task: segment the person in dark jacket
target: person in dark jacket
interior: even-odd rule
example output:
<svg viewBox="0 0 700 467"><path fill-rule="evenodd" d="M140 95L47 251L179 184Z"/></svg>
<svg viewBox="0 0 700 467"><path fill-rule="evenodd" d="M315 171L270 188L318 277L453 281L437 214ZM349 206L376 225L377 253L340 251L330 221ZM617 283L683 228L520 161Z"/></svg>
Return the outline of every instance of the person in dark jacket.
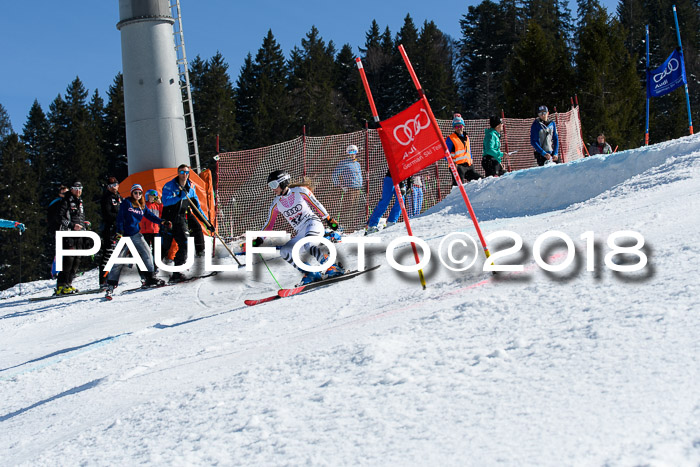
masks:
<svg viewBox="0 0 700 467"><path fill-rule="evenodd" d="M119 184L118 180L114 177L109 177L107 186L103 193L100 203L103 222L103 226L101 236L101 262L99 270L99 283L102 288L106 287L106 282L107 274L103 269L112 253L116 242L116 221L122 199L118 192Z"/></svg>
<svg viewBox="0 0 700 467"><path fill-rule="evenodd" d="M117 239L123 236L129 237L148 271L139 271L145 288L164 285L164 281L157 278L154 266L154 260L149 246L140 231L140 222L144 217L159 225L171 226L171 222L162 220L145 207L142 185L134 184L131 188L131 195L121 203L116 220ZM107 280L106 296L110 298L118 284L121 271L123 264L115 264L108 273ZM129 249L125 248L120 252L120 257L126 257Z"/></svg>
<svg viewBox="0 0 700 467"><path fill-rule="evenodd" d="M543 105L538 108L538 118L535 119L531 127L530 140L531 144L534 149L534 155L538 165L541 166L548 162L560 163L560 159L558 153L559 145L558 134L555 121L548 121L549 113L548 108Z"/></svg>
<svg viewBox="0 0 700 467"><path fill-rule="evenodd" d="M596 143L592 144L589 148L589 152L591 156L596 155L606 154L610 154L613 152L611 147L606 141L605 135L601 132L597 137Z"/></svg>
<svg viewBox="0 0 700 467"><path fill-rule="evenodd" d="M173 227L162 234L163 240L162 251L167 253L173 241L177 242L178 250L174 260L174 265L178 266L185 263L188 253L187 238L191 233L195 239L195 247L198 255L203 254L204 242L202 231L196 216L207 219L202 211L193 183L189 180L190 166L183 164L178 167L178 176L164 185L162 192L163 218L171 222ZM172 282L184 279L183 273L175 272L171 277ZM195 205L195 210L189 200Z"/></svg>
<svg viewBox="0 0 700 467"><path fill-rule="evenodd" d="M83 188L81 181L74 181L71 185L70 192L65 195L62 201L60 201L54 222L58 226L58 230L65 231L78 231L85 230L87 224L84 213L83 201L81 197ZM63 270L58 273L56 295L71 294L78 291L72 284L80 264L81 256L66 256L63 262ZM84 247L85 238L66 238L62 241L64 250L81 249Z"/></svg>

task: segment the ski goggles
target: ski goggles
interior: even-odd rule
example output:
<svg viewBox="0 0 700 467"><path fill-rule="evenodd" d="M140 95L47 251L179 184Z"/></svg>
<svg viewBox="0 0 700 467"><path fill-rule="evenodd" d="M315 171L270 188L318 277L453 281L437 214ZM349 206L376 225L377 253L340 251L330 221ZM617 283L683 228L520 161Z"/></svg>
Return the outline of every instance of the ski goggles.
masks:
<svg viewBox="0 0 700 467"><path fill-rule="evenodd" d="M119 185L119 183L113 183L108 185L109 188L117 188Z"/></svg>
<svg viewBox="0 0 700 467"><path fill-rule="evenodd" d="M188 170L189 171L181 170L180 169L179 174L188 174L191 172Z"/></svg>
<svg viewBox="0 0 700 467"><path fill-rule="evenodd" d="M280 182L277 180L273 180L268 182L268 187L273 190L278 188L280 186Z"/></svg>
<svg viewBox="0 0 700 467"><path fill-rule="evenodd" d="M83 190L83 187L81 186L74 186L70 188L73 190Z"/></svg>

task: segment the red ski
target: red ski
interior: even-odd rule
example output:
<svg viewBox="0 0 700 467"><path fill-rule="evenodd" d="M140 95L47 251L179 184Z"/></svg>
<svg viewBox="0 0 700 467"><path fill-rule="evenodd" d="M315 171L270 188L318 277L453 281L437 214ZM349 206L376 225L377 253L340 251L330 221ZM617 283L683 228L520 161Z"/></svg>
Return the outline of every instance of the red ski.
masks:
<svg viewBox="0 0 700 467"><path fill-rule="evenodd" d="M253 299L245 300L244 303L249 306L253 306L259 304L275 300L281 298L279 295L275 295L269 297L258 299Z"/></svg>
<svg viewBox="0 0 700 467"><path fill-rule="evenodd" d="M278 290L278 297L288 297L294 295L337 282L350 279L374 270L380 267L380 265L378 265L363 271L350 271L345 273L344 275L331 278L292 288Z"/></svg>

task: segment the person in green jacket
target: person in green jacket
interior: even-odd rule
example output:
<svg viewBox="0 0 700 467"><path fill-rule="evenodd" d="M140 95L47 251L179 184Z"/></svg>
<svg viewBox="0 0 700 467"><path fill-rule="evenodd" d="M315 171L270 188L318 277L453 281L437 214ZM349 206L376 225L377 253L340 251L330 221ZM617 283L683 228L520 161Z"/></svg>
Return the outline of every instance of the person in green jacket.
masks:
<svg viewBox="0 0 700 467"><path fill-rule="evenodd" d="M486 129L483 144L482 166L487 177L492 176L499 176L506 173L501 164L504 153L500 150L501 146L501 133L503 129L502 118L495 116L491 116L489 120L490 128Z"/></svg>

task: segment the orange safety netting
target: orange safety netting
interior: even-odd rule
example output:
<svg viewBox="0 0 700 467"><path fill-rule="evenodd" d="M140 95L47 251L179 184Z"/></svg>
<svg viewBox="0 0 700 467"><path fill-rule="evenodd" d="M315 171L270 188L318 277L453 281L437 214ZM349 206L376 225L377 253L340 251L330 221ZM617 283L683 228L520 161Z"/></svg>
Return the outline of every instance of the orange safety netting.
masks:
<svg viewBox="0 0 700 467"><path fill-rule="evenodd" d="M266 184L268 173L282 168L290 173L293 182L307 181L315 195L348 233L362 228L381 196L382 182L388 168L377 130L368 129L358 132L320 137L301 136L293 140L262 148L219 154L217 169L217 225L219 234L226 239L241 237L248 230L260 230L265 223L273 194ZM519 119L505 118L501 151L518 151L504 159L502 164L506 170L513 171L536 166L533 149L530 145L530 128L535 118ZM452 180L447 162L443 159L419 172L422 184L423 198L416 211L422 212L436 204L451 191ZM557 122L560 146L559 153L567 162L583 157L583 143L581 139L578 111L576 107L565 113L556 113L549 116ZM470 139L474 167L480 174L484 174L481 164L484 133L488 126L488 119L465 120L465 130ZM356 160L359 164L361 179L360 188L356 188L357 178L348 162L346 149L351 143L360 148ZM444 137L452 132L451 120L437 120ZM290 231L287 224L280 215L274 229ZM417 196L409 192L406 200L407 206L412 206Z"/></svg>

